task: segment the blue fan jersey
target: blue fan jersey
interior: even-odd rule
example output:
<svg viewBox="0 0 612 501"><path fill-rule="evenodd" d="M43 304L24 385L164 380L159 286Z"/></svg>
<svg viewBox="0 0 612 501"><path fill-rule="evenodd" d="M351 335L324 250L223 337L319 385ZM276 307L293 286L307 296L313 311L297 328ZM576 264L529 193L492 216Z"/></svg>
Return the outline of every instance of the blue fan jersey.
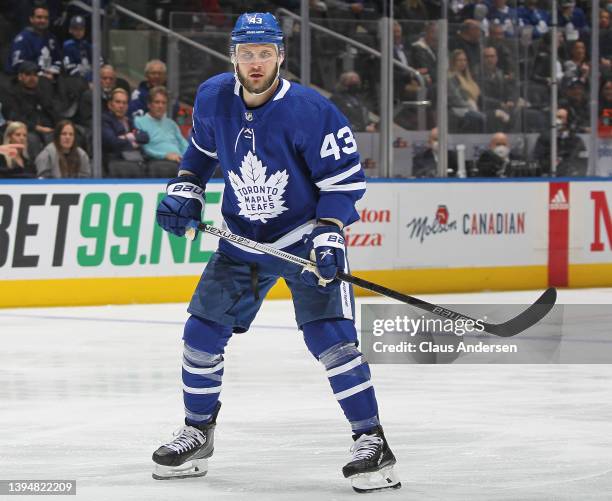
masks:
<svg viewBox="0 0 612 501"><path fill-rule="evenodd" d="M59 73L61 65L61 59L60 48L57 40L54 35L48 32L42 35L37 34L30 26L16 36L12 43L6 68L7 73L16 74L19 66L22 62L27 60L36 63L41 70L53 73Z"/></svg>
<svg viewBox="0 0 612 501"><path fill-rule="evenodd" d="M91 65L92 59L92 45L85 39L78 40L74 39L69 39L64 42L63 47L63 66L67 73L72 76L82 76L91 82L92 69Z"/></svg>
<svg viewBox="0 0 612 501"><path fill-rule="evenodd" d="M225 182L222 213L229 230L236 234L280 248L285 248L301 240L302 235L311 231L317 219L330 218L338 220L347 225L359 219L354 203L364 195L366 184L354 136L347 120L331 102L313 90L282 78L273 97L260 107L248 109L241 96L241 86L230 72L212 78L200 85L194 105L192 138L180 168L195 173L206 183L220 163ZM233 244L221 240L220 249L234 255L241 255Z"/></svg>

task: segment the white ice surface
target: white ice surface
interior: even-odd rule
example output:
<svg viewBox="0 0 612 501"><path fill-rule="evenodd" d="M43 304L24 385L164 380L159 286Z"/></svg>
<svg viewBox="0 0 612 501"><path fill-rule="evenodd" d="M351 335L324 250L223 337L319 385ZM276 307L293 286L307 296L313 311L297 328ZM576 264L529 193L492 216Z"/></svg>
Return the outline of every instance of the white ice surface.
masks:
<svg viewBox="0 0 612 501"><path fill-rule="evenodd" d="M351 434L319 364L310 356L294 324L291 304L286 301L267 301L248 334L235 335L228 346L221 411L209 473L205 478L169 481L152 481L151 453L180 425L183 417L180 372L182 324L187 317L184 304L0 310L0 479L77 479L77 500L248 500L349 500L357 497L339 471L348 457ZM398 461L396 469L404 485L401 490L368 495L368 499L447 500L611 500L612 492L612 365L375 365L371 367L383 424ZM532 302L535 292L424 297L438 303L485 302ZM612 304L612 289L561 291L560 302ZM612 306L605 309L612 326Z"/></svg>

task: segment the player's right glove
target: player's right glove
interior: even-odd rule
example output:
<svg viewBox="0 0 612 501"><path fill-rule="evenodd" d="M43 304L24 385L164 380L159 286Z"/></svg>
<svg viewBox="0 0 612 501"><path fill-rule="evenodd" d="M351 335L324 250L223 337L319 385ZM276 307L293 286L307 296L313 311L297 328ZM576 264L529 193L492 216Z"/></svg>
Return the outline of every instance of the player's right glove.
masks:
<svg viewBox="0 0 612 501"><path fill-rule="evenodd" d="M201 223L201 214L205 204L205 191L197 177L192 175L183 175L169 181L167 185L166 195L159 203L156 213L156 218L157 222L164 230L181 237L185 235L185 231L189 223L194 220ZM194 237L197 237L197 231Z"/></svg>
<svg viewBox="0 0 612 501"><path fill-rule="evenodd" d="M345 262L345 241L341 230L336 224L324 224L315 227L310 234L304 236L304 240L310 260L316 262L316 267L313 271L305 267L302 271L300 277L302 281L308 285L317 286L321 292L333 292L339 285L339 280L335 279L337 272L344 270Z"/></svg>

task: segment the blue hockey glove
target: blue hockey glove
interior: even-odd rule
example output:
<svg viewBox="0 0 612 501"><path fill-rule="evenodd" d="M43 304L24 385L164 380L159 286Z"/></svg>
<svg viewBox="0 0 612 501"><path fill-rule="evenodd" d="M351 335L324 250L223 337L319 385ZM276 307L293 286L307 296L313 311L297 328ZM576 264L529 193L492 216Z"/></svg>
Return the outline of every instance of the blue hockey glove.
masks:
<svg viewBox="0 0 612 501"><path fill-rule="evenodd" d="M167 185L166 195L159 203L156 213L156 218L157 222L164 230L181 237L185 235L185 231L191 221L201 222L201 214L205 204L204 190L199 179L196 176L186 175L170 180ZM197 230L194 237L197 238Z"/></svg>
<svg viewBox="0 0 612 501"><path fill-rule="evenodd" d="M304 236L304 241L307 246L308 255L311 261L316 261L317 266L314 271L305 267L302 271L301 276L302 281L307 284L313 286L317 286L326 291L330 291L339 286L339 281L335 278L338 271L343 271L345 266L345 241L342 232L338 226L331 224L327 225L316 226L310 234Z"/></svg>

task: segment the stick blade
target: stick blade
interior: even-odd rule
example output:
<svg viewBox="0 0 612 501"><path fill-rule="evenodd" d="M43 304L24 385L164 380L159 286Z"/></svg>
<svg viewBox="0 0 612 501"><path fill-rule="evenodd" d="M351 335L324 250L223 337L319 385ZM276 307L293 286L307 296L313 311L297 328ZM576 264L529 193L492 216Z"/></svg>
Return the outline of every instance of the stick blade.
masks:
<svg viewBox="0 0 612 501"><path fill-rule="evenodd" d="M531 305L524 311L517 316L501 324L484 324L485 331L501 337L511 337L533 326L545 317L553 307L557 298L557 292L555 288L549 288Z"/></svg>

